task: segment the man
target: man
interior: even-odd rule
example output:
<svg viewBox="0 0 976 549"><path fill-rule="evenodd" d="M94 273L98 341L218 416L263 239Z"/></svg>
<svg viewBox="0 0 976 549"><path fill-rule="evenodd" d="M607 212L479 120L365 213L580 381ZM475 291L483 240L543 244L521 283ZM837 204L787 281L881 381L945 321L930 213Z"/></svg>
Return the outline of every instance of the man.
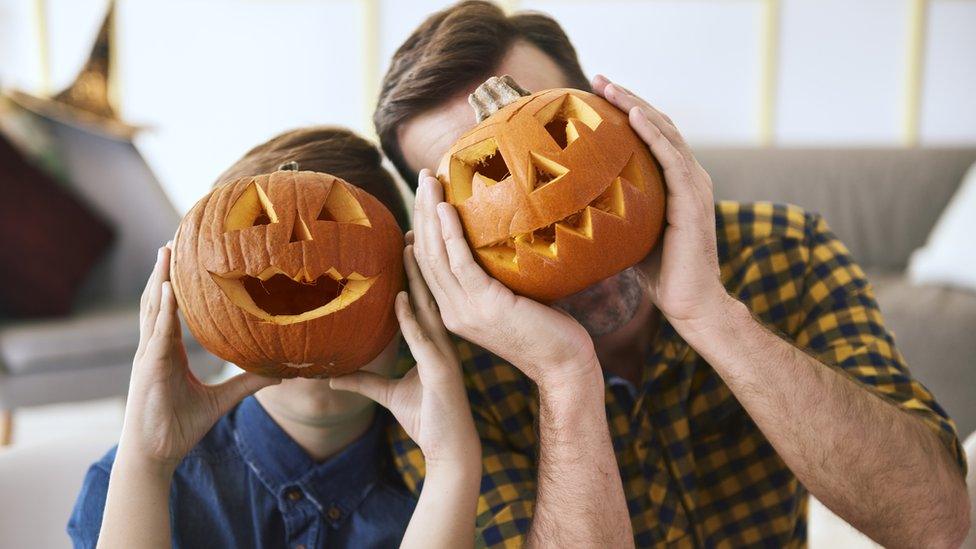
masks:
<svg viewBox="0 0 976 549"><path fill-rule="evenodd" d="M414 223L415 255L449 330L476 345L460 344L469 393L486 455L478 520L479 543L491 546L523 541L560 547L641 545L712 546L796 546L805 543L807 490L860 530L887 546L946 547L958 544L967 530L969 510L963 480L965 466L952 423L925 388L912 378L883 323L865 275L819 216L789 205L713 203L712 183L669 118L626 89L598 76L588 83L568 39L556 22L540 14L520 13L509 16L488 2L463 2L431 16L400 46L384 79L374 119L384 150L408 182L419 181ZM529 91L560 87L590 89L629 114L631 123L663 167L667 188L667 226L660 248L645 261L549 308L513 294L474 264L454 209L443 202L441 187L429 174L453 142L475 122L465 97L489 76L508 74ZM406 441L396 447L407 484L416 485L423 476L421 455Z"/></svg>

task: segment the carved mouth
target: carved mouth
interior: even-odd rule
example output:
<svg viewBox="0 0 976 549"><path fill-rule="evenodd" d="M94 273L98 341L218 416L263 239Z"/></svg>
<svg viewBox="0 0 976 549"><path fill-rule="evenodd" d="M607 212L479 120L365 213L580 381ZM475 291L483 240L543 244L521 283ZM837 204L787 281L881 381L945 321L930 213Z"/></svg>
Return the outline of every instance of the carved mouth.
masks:
<svg viewBox="0 0 976 549"><path fill-rule="evenodd" d="M308 321L334 313L348 306L363 296L374 282L376 277L365 277L354 272L343 277L334 267L317 278L312 278L304 270L292 276L275 267L269 267L255 277L239 271L234 271L224 274L210 273L215 282L227 298L238 307L261 320L282 325Z"/></svg>

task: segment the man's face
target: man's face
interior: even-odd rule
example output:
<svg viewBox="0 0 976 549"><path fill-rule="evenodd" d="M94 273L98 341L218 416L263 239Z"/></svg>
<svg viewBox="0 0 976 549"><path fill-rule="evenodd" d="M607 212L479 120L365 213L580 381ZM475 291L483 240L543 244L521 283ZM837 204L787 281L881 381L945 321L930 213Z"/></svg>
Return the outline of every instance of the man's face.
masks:
<svg viewBox="0 0 976 549"><path fill-rule="evenodd" d="M478 85L474 85L445 101L439 108L420 114L401 126L398 131L398 138L405 161L413 172L418 172L425 167L435 171L442 157L462 134L476 125L474 112L466 100ZM643 297L637 272L632 268L595 284L554 304L573 316L594 337L609 334L633 318ZM524 88L532 92L570 86L561 69L544 53L533 45L523 42L516 42L493 73L497 75L509 75Z"/></svg>

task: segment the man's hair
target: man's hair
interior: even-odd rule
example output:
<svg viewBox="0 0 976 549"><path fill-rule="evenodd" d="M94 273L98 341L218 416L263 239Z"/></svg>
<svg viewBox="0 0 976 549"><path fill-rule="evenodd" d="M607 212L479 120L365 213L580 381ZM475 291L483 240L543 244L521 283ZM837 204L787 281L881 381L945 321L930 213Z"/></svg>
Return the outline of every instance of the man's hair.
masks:
<svg viewBox="0 0 976 549"><path fill-rule="evenodd" d="M563 72L570 87L590 91L590 85L581 68L575 50L566 34L555 20L541 13L523 12L507 15L495 3L484 1L464 1L431 15L413 32L394 54L388 71L382 81L374 122L383 150L412 189L416 190L416 174L407 166L398 140L397 129L412 118L441 104L472 85L481 83L491 76L513 44L522 39L548 55Z"/></svg>
<svg viewBox="0 0 976 549"><path fill-rule="evenodd" d="M373 144L344 127L317 126L287 131L253 148L216 179L215 187L231 180L274 172L285 163L296 162L299 169L326 173L340 178L362 189L375 197L390 210L403 231L409 230L409 220L403 198L391 173L382 166L382 157L378 149Z"/></svg>

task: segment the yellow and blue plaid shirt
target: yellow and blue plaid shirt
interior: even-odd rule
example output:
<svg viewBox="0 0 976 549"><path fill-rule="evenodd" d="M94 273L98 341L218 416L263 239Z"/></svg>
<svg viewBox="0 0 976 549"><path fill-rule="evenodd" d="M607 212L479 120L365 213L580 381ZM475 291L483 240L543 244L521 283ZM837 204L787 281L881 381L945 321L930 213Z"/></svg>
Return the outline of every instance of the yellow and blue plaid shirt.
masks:
<svg viewBox="0 0 976 549"><path fill-rule="evenodd" d="M638 546L736 547L745 545L802 546L806 539L807 493L714 370L665 321L648 353L636 396L618 384L606 383L605 401L609 427ZM731 294L747 305L757 318L830 366L850 376L867 389L916 416L932 428L965 468L954 425L926 388L913 379L883 322L866 276L820 216L786 204L720 202L716 207L718 245L723 283ZM533 515L536 481L538 403L534 384L514 367L480 348L458 341L472 410L483 445L483 475L477 513L477 546L514 547L522 545ZM395 461L409 488L418 491L424 475L423 454L402 430L392 432ZM405 355L404 367L413 366Z"/></svg>

